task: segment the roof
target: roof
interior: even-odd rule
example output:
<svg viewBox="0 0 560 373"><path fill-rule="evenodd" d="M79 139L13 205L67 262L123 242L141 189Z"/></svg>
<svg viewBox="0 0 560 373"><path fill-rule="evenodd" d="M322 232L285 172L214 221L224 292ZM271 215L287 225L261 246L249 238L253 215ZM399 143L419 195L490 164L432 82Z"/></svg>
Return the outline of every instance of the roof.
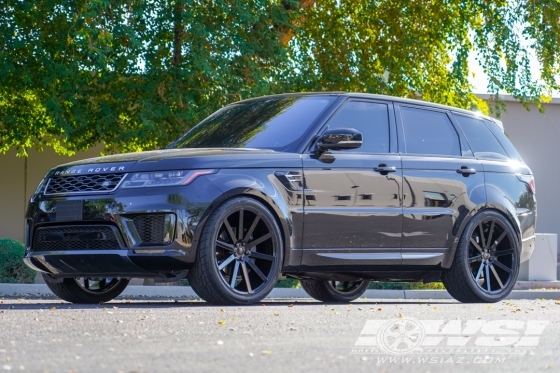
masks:
<svg viewBox="0 0 560 373"><path fill-rule="evenodd" d="M396 97L397 96L382 95L366 93L338 92L332 91L334 92L311 92L289 93L258 97L247 99L239 102L248 102L262 99L266 97L279 97L302 96L315 96L328 95L352 97L385 100L390 100L396 102L407 104L411 104L437 108L445 110L451 110L455 112L473 115L496 122L496 119L482 114L481 113L445 105L415 99Z"/></svg>

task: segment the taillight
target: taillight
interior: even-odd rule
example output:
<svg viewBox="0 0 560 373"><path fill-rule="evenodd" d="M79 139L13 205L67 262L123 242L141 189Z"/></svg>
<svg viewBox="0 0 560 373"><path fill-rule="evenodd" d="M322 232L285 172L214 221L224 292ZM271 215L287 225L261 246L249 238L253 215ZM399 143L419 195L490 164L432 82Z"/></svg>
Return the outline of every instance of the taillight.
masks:
<svg viewBox="0 0 560 373"><path fill-rule="evenodd" d="M527 184L533 194L537 194L536 193L535 181L533 175L529 175L517 174L518 179L523 182Z"/></svg>

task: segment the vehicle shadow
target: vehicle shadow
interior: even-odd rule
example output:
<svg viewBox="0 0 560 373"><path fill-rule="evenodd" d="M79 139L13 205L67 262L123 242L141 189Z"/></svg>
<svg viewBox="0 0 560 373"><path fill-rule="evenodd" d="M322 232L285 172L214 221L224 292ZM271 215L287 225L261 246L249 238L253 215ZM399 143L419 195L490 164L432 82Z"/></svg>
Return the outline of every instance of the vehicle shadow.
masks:
<svg viewBox="0 0 560 373"><path fill-rule="evenodd" d="M304 299L288 299L280 301L276 300L266 300L256 304L239 306L241 305L230 306L212 305L200 300L155 299L151 299L115 300L107 303L95 304L73 304L57 299L50 301L43 299L4 298L0 304L0 310L3 314L7 311L48 309L53 311L62 310L112 309L113 308L121 309L154 308L239 308L262 307L299 307L344 306L353 305L357 307L364 306L405 305L418 305L451 304L455 303L460 304L456 301L428 300L403 300L397 301L391 300L361 301L357 301L349 303L326 303Z"/></svg>

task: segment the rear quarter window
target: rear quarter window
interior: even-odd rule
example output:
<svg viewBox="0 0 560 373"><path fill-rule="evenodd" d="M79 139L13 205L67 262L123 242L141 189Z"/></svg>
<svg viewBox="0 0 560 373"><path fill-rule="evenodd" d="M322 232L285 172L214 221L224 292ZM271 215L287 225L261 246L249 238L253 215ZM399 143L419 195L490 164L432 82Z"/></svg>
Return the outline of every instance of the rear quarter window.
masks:
<svg viewBox="0 0 560 373"><path fill-rule="evenodd" d="M508 138L502 131L499 126L495 123L489 120L484 120L490 130L494 134L506 151L509 156L512 160L516 160L520 162L524 162L521 156L514 146Z"/></svg>
<svg viewBox="0 0 560 373"><path fill-rule="evenodd" d="M506 161L510 159L509 155L493 133L488 127L486 123L482 120L475 118L458 114L454 114L462 129L473 151L476 158L482 159L499 160Z"/></svg>

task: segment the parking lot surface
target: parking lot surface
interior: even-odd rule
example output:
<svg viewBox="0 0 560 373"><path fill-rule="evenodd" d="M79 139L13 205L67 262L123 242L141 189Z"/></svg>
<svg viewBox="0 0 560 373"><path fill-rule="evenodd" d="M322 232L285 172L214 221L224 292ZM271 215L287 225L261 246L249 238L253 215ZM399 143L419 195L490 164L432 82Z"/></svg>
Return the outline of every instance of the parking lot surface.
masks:
<svg viewBox="0 0 560 373"><path fill-rule="evenodd" d="M219 307L195 300L151 299L130 298L94 306L68 304L55 299L5 298L0 299L0 369L7 371L50 372L262 372L444 372L450 369L464 371L517 372L560 371L560 300L512 300L490 305L482 304L461 304L451 300L400 300L362 299L350 304L327 304L301 299L268 300L259 305L244 307ZM412 352L406 349L411 345L421 340L422 344ZM400 326L400 333L403 343L396 342Z"/></svg>

